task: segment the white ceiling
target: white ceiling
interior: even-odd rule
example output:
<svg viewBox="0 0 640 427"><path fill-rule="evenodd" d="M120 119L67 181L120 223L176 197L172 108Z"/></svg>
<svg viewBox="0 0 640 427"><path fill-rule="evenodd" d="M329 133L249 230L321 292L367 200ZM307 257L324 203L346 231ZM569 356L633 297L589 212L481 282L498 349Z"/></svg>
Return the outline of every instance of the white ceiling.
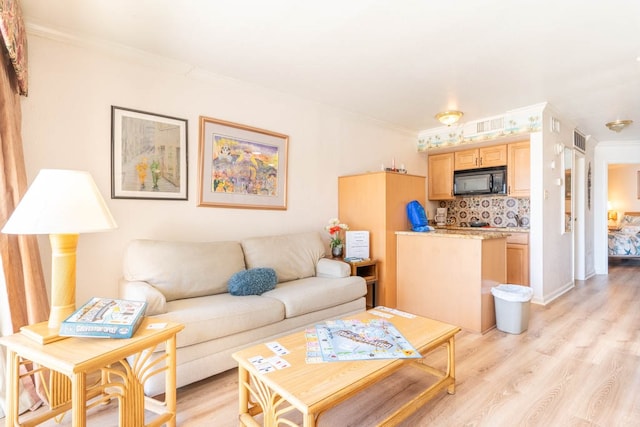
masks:
<svg viewBox="0 0 640 427"><path fill-rule="evenodd" d="M293 94L375 118L416 132L440 126L433 116L439 111L455 108L465 112L464 120L473 120L547 101L586 134L600 140L640 140L640 0L587 1L583 0L463 0L445 1L423 0L179 0L20 0L28 26L40 26L90 40L112 42L178 60L206 71ZM616 119L633 119L635 123L618 134L607 129L603 124Z"/></svg>

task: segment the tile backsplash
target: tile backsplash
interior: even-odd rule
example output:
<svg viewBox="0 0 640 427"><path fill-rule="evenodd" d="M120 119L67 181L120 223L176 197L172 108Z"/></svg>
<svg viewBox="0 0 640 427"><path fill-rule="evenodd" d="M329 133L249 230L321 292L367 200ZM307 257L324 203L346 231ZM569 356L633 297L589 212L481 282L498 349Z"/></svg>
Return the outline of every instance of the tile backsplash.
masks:
<svg viewBox="0 0 640 427"><path fill-rule="evenodd" d="M492 227L517 227L516 214L519 218L520 222L520 226L529 227L530 211L530 198L516 198L501 196L477 196L475 197L464 197L449 201L440 201L438 207L447 207L447 225L454 226L468 226L470 221L481 221L486 222Z"/></svg>

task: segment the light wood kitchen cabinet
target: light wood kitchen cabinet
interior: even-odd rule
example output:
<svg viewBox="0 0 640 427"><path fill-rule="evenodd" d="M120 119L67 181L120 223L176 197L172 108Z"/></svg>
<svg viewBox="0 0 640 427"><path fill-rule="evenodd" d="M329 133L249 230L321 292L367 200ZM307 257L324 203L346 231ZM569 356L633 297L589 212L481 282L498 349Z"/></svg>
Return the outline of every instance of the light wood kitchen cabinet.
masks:
<svg viewBox="0 0 640 427"><path fill-rule="evenodd" d="M495 309L491 288L504 283L506 279L506 235L502 233L486 233L451 231L446 230L426 233L398 233L397 277L398 309L429 318L453 324L472 332L484 333L495 326Z"/></svg>
<svg viewBox="0 0 640 427"><path fill-rule="evenodd" d="M460 151L456 151L454 157L454 170L463 170L507 165L507 145L498 145Z"/></svg>
<svg viewBox="0 0 640 427"><path fill-rule="evenodd" d="M428 160L428 196L429 200L454 200L453 188L454 153L441 154L429 155Z"/></svg>
<svg viewBox="0 0 640 427"><path fill-rule="evenodd" d="M460 170L471 169L479 167L478 164L479 154L478 149L469 149L471 150L456 151L454 154L454 170Z"/></svg>
<svg viewBox="0 0 640 427"><path fill-rule="evenodd" d="M529 276L529 256L528 233L522 233L516 232L507 237L507 283L512 284L516 284L528 286L530 285Z"/></svg>
<svg viewBox="0 0 640 427"><path fill-rule="evenodd" d="M512 197L529 197L530 193L530 143L527 141L508 144L508 168L507 172L508 176L508 195Z"/></svg>
<svg viewBox="0 0 640 427"><path fill-rule="evenodd" d="M378 278L376 295L378 304L396 308L396 231L410 230L411 226L406 213L406 205L415 199L425 206L425 177L391 172L377 172L364 174L338 177L338 214L341 222L348 224L351 230L365 230L370 232L370 257L377 259L377 274Z"/></svg>

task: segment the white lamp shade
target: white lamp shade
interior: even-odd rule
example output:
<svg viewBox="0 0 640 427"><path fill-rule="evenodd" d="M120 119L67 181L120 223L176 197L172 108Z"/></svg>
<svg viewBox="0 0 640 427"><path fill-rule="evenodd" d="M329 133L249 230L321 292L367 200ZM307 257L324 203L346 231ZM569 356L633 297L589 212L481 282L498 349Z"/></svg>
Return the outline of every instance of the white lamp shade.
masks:
<svg viewBox="0 0 640 427"><path fill-rule="evenodd" d="M76 234L103 231L118 228L91 175L86 171L44 169L40 171L2 230L5 234Z"/></svg>

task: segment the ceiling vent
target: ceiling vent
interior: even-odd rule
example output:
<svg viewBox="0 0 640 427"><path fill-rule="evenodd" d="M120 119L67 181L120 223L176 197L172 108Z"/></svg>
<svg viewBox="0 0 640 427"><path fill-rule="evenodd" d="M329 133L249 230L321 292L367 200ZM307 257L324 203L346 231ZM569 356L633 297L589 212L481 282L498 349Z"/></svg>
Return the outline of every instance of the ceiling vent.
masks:
<svg viewBox="0 0 640 427"><path fill-rule="evenodd" d="M481 133L493 132L505 129L504 128L504 117L498 117L500 118L489 119L491 120L480 121L476 123L476 132L480 134Z"/></svg>
<svg viewBox="0 0 640 427"><path fill-rule="evenodd" d="M574 130L574 148L575 148L583 153L585 152L586 148L586 138L583 134L576 130Z"/></svg>

